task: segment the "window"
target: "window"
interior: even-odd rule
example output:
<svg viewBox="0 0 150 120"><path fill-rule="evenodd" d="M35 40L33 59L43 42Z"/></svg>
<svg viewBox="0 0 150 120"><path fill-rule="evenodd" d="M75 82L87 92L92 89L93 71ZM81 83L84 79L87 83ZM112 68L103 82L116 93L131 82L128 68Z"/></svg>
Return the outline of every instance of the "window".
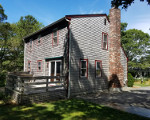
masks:
<svg viewBox="0 0 150 120"><path fill-rule="evenodd" d="M28 61L28 65L27 70L29 72L31 72L31 61Z"/></svg>
<svg viewBox="0 0 150 120"><path fill-rule="evenodd" d="M88 59L81 59L80 62L80 77L88 77Z"/></svg>
<svg viewBox="0 0 150 120"><path fill-rule="evenodd" d="M95 65L96 77L101 77L102 75L102 61L98 60L95 60Z"/></svg>
<svg viewBox="0 0 150 120"><path fill-rule="evenodd" d="M37 71L42 71L42 60L38 60L37 63L37 68L38 66Z"/></svg>
<svg viewBox="0 0 150 120"><path fill-rule="evenodd" d="M37 44L40 45L41 43L41 35L39 35L37 40Z"/></svg>
<svg viewBox="0 0 150 120"><path fill-rule="evenodd" d="M108 50L108 37L107 33L102 33L102 45L103 49Z"/></svg>
<svg viewBox="0 0 150 120"><path fill-rule="evenodd" d="M106 25L106 17L104 20L104 25Z"/></svg>
<svg viewBox="0 0 150 120"><path fill-rule="evenodd" d="M29 42L30 50L32 49L32 40L31 38Z"/></svg>
<svg viewBox="0 0 150 120"><path fill-rule="evenodd" d="M54 46L58 45L58 30L55 29L53 32L52 37L52 45Z"/></svg>

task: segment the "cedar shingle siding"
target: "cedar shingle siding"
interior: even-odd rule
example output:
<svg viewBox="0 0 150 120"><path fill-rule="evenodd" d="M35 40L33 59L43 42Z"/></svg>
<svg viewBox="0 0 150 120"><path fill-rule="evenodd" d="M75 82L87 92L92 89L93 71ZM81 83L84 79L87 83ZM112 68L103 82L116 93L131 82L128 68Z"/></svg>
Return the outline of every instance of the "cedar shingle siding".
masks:
<svg viewBox="0 0 150 120"><path fill-rule="evenodd" d="M103 16L76 17L72 17L70 27L69 25L71 37L70 40L70 58L71 62L70 67L70 95L72 96L76 94L78 94L82 92L93 92L99 90L107 89L108 87L109 67L109 24L110 24L106 18L106 16L107 15L103 15ZM65 76L67 72L68 62L68 31L67 26L68 24L64 23L67 25L62 24L62 26L58 24L58 26L51 28L51 30L47 30L45 35L44 31L38 32L32 36L25 38L26 43L25 41L24 62L24 71L28 71L28 61L31 61L31 72L33 72L34 76L45 76L49 75L49 69L47 66L47 62L49 62L44 59L46 58L50 58L63 56L63 73ZM80 59L88 59L88 77L80 77L80 73L79 72L80 68L79 63L80 63ZM99 60L102 61L102 77L96 78L95 73L95 60ZM127 61L123 51L120 47L121 53L121 63L124 68L124 80L127 80ZM52 31L56 28L58 28L59 32L58 37L58 45L56 46L52 46ZM102 37L103 33L107 33L108 35L108 50L104 50L103 48ZM42 60L42 71L37 71L37 62L38 60ZM39 35L41 35L41 44L39 45L37 44L38 36ZM32 51L30 48L29 41L32 37ZM106 20L106 26L104 23L105 23L105 18Z"/></svg>

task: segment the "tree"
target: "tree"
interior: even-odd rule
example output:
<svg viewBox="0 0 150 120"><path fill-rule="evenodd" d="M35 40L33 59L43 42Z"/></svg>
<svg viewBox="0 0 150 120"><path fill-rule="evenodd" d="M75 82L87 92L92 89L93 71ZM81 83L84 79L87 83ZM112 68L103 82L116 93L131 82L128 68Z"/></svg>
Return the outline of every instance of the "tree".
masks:
<svg viewBox="0 0 150 120"><path fill-rule="evenodd" d="M1 4L0 5L0 86L4 86L5 80L5 76L6 70L5 72L3 64L8 54L8 46L7 44L8 40L11 30L10 24L4 21L7 19L7 16L4 12L4 10Z"/></svg>
<svg viewBox="0 0 150 120"><path fill-rule="evenodd" d="M4 12L4 10L1 4L0 5L0 23L7 19L7 16Z"/></svg>
<svg viewBox="0 0 150 120"><path fill-rule="evenodd" d="M128 58L129 58L129 60L128 64L129 70L136 68L141 69L145 69L149 67L150 67L150 62L149 64L150 59L149 59L150 57L148 57L150 54L150 50L149 52L150 48L150 38L149 34L145 33L140 30L134 29L129 29L131 30L123 31L120 33L122 34L121 41L122 45L126 53Z"/></svg>
<svg viewBox="0 0 150 120"><path fill-rule="evenodd" d="M43 27L42 23L38 22L33 16L29 15L28 15L24 17L21 17L19 21L17 23L13 24L11 24L11 29L12 27L13 32L12 36L9 42L9 44L12 46L8 49L11 51L11 62L13 69L13 70L18 71L22 70L23 68L24 52L23 53L24 49L24 43L23 38L28 35L31 34L36 31L42 28ZM11 64L8 62L7 62L7 63Z"/></svg>
<svg viewBox="0 0 150 120"><path fill-rule="evenodd" d="M123 9L127 9L129 5L130 6L133 2L134 4L134 0L112 0L111 3L112 7L119 8L117 7L122 6ZM150 0L140 0L141 2L146 1L147 1L148 5L150 5Z"/></svg>
<svg viewBox="0 0 150 120"><path fill-rule="evenodd" d="M128 24L126 23L121 23L121 36L124 36L125 34L126 29Z"/></svg>
<svg viewBox="0 0 150 120"><path fill-rule="evenodd" d="M4 61L7 54L7 49L8 51L7 46L7 41L9 36L10 28L10 24L5 22L4 22L7 18L7 16L4 12L4 10L1 4L0 5L0 73L1 73L3 69L2 68L3 61Z"/></svg>

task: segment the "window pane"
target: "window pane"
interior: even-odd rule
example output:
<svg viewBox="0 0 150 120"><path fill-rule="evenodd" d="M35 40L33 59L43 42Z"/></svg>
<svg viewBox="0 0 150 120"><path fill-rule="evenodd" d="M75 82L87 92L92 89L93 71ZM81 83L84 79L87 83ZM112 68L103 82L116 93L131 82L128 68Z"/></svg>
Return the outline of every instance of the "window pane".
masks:
<svg viewBox="0 0 150 120"><path fill-rule="evenodd" d="M51 74L54 74L55 70L55 62L51 62Z"/></svg>
<svg viewBox="0 0 150 120"><path fill-rule="evenodd" d="M28 62L28 72L30 69L30 62Z"/></svg>
<svg viewBox="0 0 150 120"><path fill-rule="evenodd" d="M96 61L96 77L101 77L101 62L100 61Z"/></svg>
<svg viewBox="0 0 150 120"><path fill-rule="evenodd" d="M106 49L107 49L107 43L105 42L103 42L103 48Z"/></svg>
<svg viewBox="0 0 150 120"><path fill-rule="evenodd" d="M53 37L54 44L57 44L57 37L55 37L54 39Z"/></svg>
<svg viewBox="0 0 150 120"><path fill-rule="evenodd" d="M28 62L28 69L30 66L30 62Z"/></svg>
<svg viewBox="0 0 150 120"><path fill-rule="evenodd" d="M57 43L57 31L54 31L53 34L53 44L56 45Z"/></svg>
<svg viewBox="0 0 150 120"><path fill-rule="evenodd" d="M57 31L54 31L53 34L54 37L57 37Z"/></svg>
<svg viewBox="0 0 150 120"><path fill-rule="evenodd" d="M104 34L104 42L107 42L107 35Z"/></svg>
<svg viewBox="0 0 150 120"><path fill-rule="evenodd" d="M97 62L97 68L95 69L100 69L100 62Z"/></svg>
<svg viewBox="0 0 150 120"><path fill-rule="evenodd" d="M60 62L56 62L57 70L56 72L60 74L60 64L61 66Z"/></svg>
<svg viewBox="0 0 150 120"><path fill-rule="evenodd" d="M85 78L86 74L86 69L81 69L81 76L84 76Z"/></svg>
<svg viewBox="0 0 150 120"><path fill-rule="evenodd" d="M40 43L40 38L38 38L38 43Z"/></svg>
<svg viewBox="0 0 150 120"><path fill-rule="evenodd" d="M32 40L30 40L30 48L32 48Z"/></svg>
<svg viewBox="0 0 150 120"><path fill-rule="evenodd" d="M104 25L106 25L106 19L104 19Z"/></svg>
<svg viewBox="0 0 150 120"><path fill-rule="evenodd" d="M38 62L38 70L41 70L41 62Z"/></svg>
<svg viewBox="0 0 150 120"><path fill-rule="evenodd" d="M96 77L101 77L101 70L96 70Z"/></svg>
<svg viewBox="0 0 150 120"><path fill-rule="evenodd" d="M81 61L81 68L86 68L86 61Z"/></svg>

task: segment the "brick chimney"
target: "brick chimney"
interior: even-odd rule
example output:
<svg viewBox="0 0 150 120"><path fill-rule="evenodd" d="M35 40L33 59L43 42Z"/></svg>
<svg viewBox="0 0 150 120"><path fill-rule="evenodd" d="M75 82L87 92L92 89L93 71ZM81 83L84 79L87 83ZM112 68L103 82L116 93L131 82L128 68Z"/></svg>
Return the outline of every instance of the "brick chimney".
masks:
<svg viewBox="0 0 150 120"><path fill-rule="evenodd" d="M120 23L121 17L121 13L120 9L116 8L111 8L113 9L110 9L110 27L109 44L109 87L115 88L119 88L123 86L123 81L124 77L123 75L124 71L123 70L123 66L121 64L121 21Z"/></svg>

